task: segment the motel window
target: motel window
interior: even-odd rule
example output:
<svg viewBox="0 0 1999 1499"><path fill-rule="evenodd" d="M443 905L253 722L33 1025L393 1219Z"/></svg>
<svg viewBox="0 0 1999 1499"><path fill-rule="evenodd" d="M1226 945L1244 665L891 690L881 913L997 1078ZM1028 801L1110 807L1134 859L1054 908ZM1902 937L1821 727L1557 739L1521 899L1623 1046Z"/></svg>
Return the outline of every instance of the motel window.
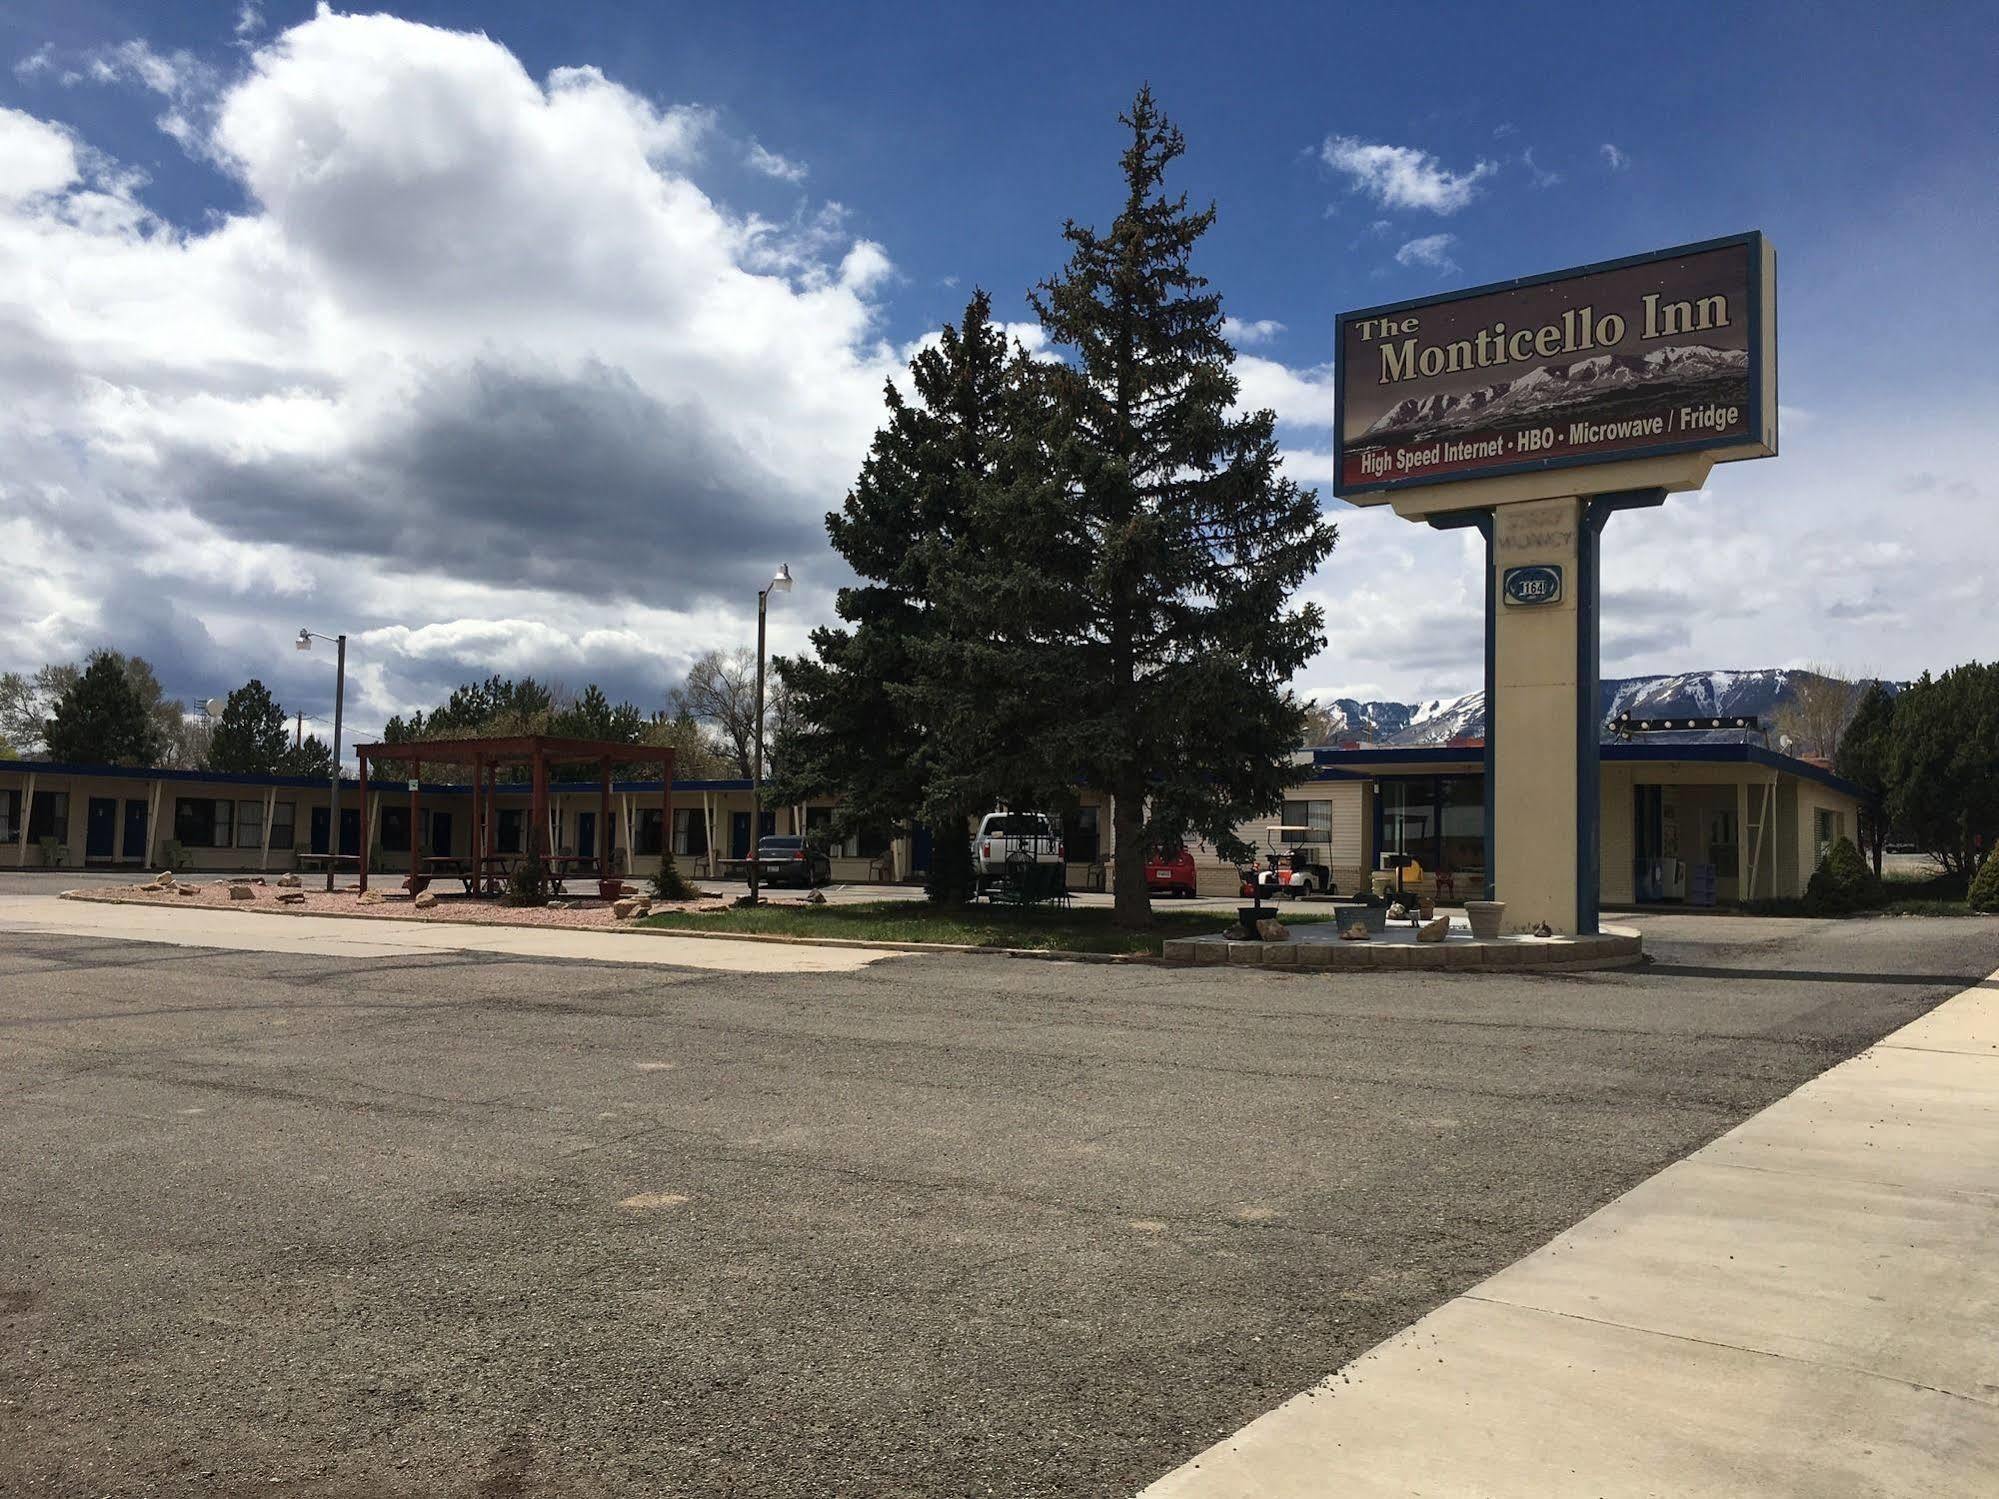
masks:
<svg viewBox="0 0 1999 1499"><path fill-rule="evenodd" d="M851 841L857 858L875 859L883 857L888 851L891 840L888 829L880 826L867 826L858 830Z"/></svg>
<svg viewBox="0 0 1999 1499"><path fill-rule="evenodd" d="M177 798L174 821L174 839L184 847L197 848L227 848L233 845L233 817L235 802L225 799Z"/></svg>
<svg viewBox="0 0 1999 1499"><path fill-rule="evenodd" d="M381 811L379 830L379 846L385 852L409 852L410 827L409 813L407 806L384 806Z"/></svg>
<svg viewBox="0 0 1999 1499"><path fill-rule="evenodd" d="M1823 861L1834 843L1845 834L1845 818L1843 813L1823 808L1815 810L1815 864Z"/></svg>
<svg viewBox="0 0 1999 1499"><path fill-rule="evenodd" d="M848 857L848 840L832 837L832 808L824 806L808 806L805 810L804 832L808 846L823 847L832 857Z"/></svg>
<svg viewBox="0 0 1999 1499"><path fill-rule="evenodd" d="M270 833L270 847L274 850L291 850L295 844L295 827L296 803L288 801L274 802Z"/></svg>
<svg viewBox="0 0 1999 1499"><path fill-rule="evenodd" d="M676 857L703 857L709 852L709 841L705 812L692 808L682 807L673 810L673 852ZM659 814L656 810L652 813L653 831L653 852L657 852Z"/></svg>
<svg viewBox="0 0 1999 1499"><path fill-rule="evenodd" d="M1063 817L1063 840L1066 861L1071 864L1084 865L1097 863L1101 850L1099 807L1088 806L1075 809Z"/></svg>
<svg viewBox="0 0 1999 1499"><path fill-rule="evenodd" d="M236 834L235 843L238 848L261 848L263 837L263 804L261 800L243 800L238 802L236 813Z"/></svg>
<svg viewBox="0 0 1999 1499"><path fill-rule="evenodd" d="M15 842L20 833L20 790L0 790L0 842Z"/></svg>
<svg viewBox="0 0 1999 1499"><path fill-rule="evenodd" d="M509 809L503 808L499 811L497 823L497 853L518 854L523 853L523 837L526 814L521 808Z"/></svg>
<svg viewBox="0 0 1999 1499"><path fill-rule="evenodd" d="M32 842L48 837L66 845L68 841L68 794L60 792L37 792L29 815L28 838Z"/></svg>

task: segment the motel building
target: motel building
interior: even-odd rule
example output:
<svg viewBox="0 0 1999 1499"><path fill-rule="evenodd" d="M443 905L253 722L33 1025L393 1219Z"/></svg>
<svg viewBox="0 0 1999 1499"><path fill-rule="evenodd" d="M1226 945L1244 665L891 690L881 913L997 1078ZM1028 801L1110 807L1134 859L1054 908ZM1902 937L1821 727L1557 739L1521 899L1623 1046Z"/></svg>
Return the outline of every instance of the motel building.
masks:
<svg viewBox="0 0 1999 1499"><path fill-rule="evenodd" d="M1652 741L1603 743L1597 827L1603 905L1708 904L1801 895L1825 848L1856 831L1865 792L1819 765L1749 742ZM0 867L271 874L322 869L332 843L327 782L305 778L0 760ZM1472 742L1439 747L1325 747L1299 754L1298 777L1278 815L1242 826L1237 835L1269 851L1274 827L1309 829L1312 842L1330 844L1334 885L1347 894L1400 865L1402 888L1452 903L1482 896L1490 862L1484 745ZM661 787L657 779L612 782L610 827L602 828L597 784L550 785L548 848L589 857L606 837L629 878L648 878L657 868L662 839ZM751 851L750 783L731 779L674 783L670 845L683 872L715 879ZM901 883L920 879L928 867L933 835L922 829L913 837L864 832L830 845L834 883ZM410 808L407 781L370 778L365 838L374 871L400 875L410 867ZM1101 796L1086 790L1063 828L1071 889L1107 889L1111 818ZM423 848L436 855L471 853L472 787L424 781L419 796ZM496 844L502 854L526 848L532 789L526 781L498 785ZM830 826L830 802L764 809L760 834L813 834ZM1238 873L1209 847L1194 848L1199 894L1233 897ZM343 781L338 851L358 856L364 841L358 785Z"/></svg>

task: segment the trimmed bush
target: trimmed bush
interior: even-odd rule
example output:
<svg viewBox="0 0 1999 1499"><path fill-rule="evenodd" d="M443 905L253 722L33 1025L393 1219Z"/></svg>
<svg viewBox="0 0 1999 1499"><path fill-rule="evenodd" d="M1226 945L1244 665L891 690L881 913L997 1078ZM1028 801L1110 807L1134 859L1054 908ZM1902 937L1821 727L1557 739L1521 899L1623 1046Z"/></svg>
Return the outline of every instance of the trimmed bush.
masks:
<svg viewBox="0 0 1999 1499"><path fill-rule="evenodd" d="M513 870L508 879L505 901L509 906L536 907L545 905L549 896L549 882L547 868L539 857L524 858Z"/></svg>
<svg viewBox="0 0 1999 1499"><path fill-rule="evenodd" d="M693 898L696 892L677 869L677 864L671 851L663 852L660 868L649 882L653 898L664 901L683 901Z"/></svg>
<svg viewBox="0 0 1999 1499"><path fill-rule="evenodd" d="M1987 856L1971 883L1968 895L1968 903L1973 910L1999 913L1999 852Z"/></svg>
<svg viewBox="0 0 1999 1499"><path fill-rule="evenodd" d="M1842 916L1883 904L1884 890L1850 838L1841 837L1830 848L1808 884L1802 903L1806 914L1820 916Z"/></svg>

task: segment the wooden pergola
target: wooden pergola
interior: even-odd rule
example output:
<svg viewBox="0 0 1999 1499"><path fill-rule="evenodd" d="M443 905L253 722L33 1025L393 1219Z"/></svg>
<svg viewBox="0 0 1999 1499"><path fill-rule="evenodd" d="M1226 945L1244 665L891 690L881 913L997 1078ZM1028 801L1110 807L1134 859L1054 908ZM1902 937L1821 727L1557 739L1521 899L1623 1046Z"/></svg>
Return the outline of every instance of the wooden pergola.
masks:
<svg viewBox="0 0 1999 1499"><path fill-rule="evenodd" d="M411 876L418 877L423 764L471 766L473 770L473 868L482 885L486 867L496 861L498 769L502 765L526 765L530 771L532 814L524 856L545 859L553 852L542 845L547 835L550 766L596 765L601 797L596 852L600 879L610 874L612 766L655 763L661 767L662 860L671 846L674 751L666 747L541 735L481 738L432 739L358 745L360 801L359 811L364 843L368 837L369 759L409 764ZM363 846L358 889L367 891L369 851Z"/></svg>

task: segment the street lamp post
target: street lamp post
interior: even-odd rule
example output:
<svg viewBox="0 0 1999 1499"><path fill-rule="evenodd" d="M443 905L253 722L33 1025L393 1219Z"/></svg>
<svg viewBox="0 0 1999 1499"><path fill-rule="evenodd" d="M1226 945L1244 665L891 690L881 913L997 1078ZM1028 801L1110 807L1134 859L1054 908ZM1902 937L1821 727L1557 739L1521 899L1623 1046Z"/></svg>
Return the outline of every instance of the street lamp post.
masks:
<svg viewBox="0 0 1999 1499"><path fill-rule="evenodd" d="M330 893L335 889L335 874L340 842L340 768L345 661L347 638L344 633L331 638L301 627L295 639L296 650L310 652L312 639L329 640L336 644L336 694L333 724L332 763L329 814L329 845L326 876L326 890Z"/></svg>
<svg viewBox="0 0 1999 1499"><path fill-rule="evenodd" d="M767 605L770 593L791 591L793 581L787 564L780 565L767 587L758 593L758 628L755 709L752 728L753 746L753 792L751 814L749 905L759 904L759 849L761 838L761 792L763 764L764 697Z"/></svg>

